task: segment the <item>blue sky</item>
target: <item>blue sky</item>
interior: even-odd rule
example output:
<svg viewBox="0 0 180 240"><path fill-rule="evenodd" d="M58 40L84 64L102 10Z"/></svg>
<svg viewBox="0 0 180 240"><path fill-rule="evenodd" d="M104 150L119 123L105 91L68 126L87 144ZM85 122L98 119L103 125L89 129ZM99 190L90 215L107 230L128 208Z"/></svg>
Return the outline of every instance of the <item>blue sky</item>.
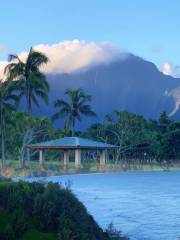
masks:
<svg viewBox="0 0 180 240"><path fill-rule="evenodd" d="M26 50L31 46L36 45L41 43L46 44L52 44L67 40L79 39L80 40L100 42L104 41L108 41L118 47L129 51L148 60L152 61L160 67L166 62L176 65L180 65L180 1L178 0L85 0L35 0L23 1L25 0L9 1L1 1L0 28L0 60L6 59L6 48L13 52L20 52Z"/></svg>

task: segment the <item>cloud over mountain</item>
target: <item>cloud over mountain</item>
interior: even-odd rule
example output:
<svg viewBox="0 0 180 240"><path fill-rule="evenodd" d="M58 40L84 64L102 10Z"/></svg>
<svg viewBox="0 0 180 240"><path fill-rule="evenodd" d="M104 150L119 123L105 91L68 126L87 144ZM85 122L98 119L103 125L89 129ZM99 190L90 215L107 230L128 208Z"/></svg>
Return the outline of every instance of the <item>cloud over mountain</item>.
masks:
<svg viewBox="0 0 180 240"><path fill-rule="evenodd" d="M175 77L180 77L180 66L176 65L176 66L172 64L169 63L165 63L162 68L162 70L163 74L167 75L171 75Z"/></svg>
<svg viewBox="0 0 180 240"><path fill-rule="evenodd" d="M109 43L105 42L100 43L80 41L78 40L73 40L71 41L65 41L55 44L49 45L41 44L34 46L34 49L43 53L46 54L50 61L43 69L46 73L70 73L77 70L83 69L95 64L102 63L108 63L115 59L120 57L124 58L127 54L119 50L114 47ZM19 57L24 57L27 53L21 53Z"/></svg>
<svg viewBox="0 0 180 240"><path fill-rule="evenodd" d="M47 55L50 60L48 64L41 69L46 73L56 74L61 73L71 73L78 70L87 69L93 65L100 64L107 64L117 59L126 59L128 56L130 54L115 47L111 44L107 42L102 42L98 43L92 42L88 42L77 40L68 40L53 44L40 44L33 46L34 49L43 53ZM171 64L167 62L163 66L161 71L166 75L172 75L176 77L180 77L180 68ZM0 79L3 75L4 68L8 61L0 61ZM27 56L28 51L25 51L18 54L21 60L25 60ZM0 53L7 53L11 52L5 47L0 45Z"/></svg>
<svg viewBox="0 0 180 240"><path fill-rule="evenodd" d="M51 88L50 95L50 103L60 96L63 96L64 89L82 87L89 94L93 96L93 105L96 112L102 117L108 112L110 112L114 109L125 109L132 112L136 112L142 114L147 117L156 118L164 109L171 116L178 112L180 108L180 98L179 79L168 76L175 73L174 69L178 70L178 68L167 62L164 66L162 74L154 64L134 55L117 49L109 43L103 43L87 42L76 40L71 41L66 41L51 45L40 44L33 47L36 50L46 54L50 61L43 69L47 76ZM25 61L28 53L28 51L19 54L20 59ZM3 69L7 63L6 61L0 61L0 70L3 74ZM51 105L44 114L47 115L52 114L53 105ZM87 71L79 71L85 69Z"/></svg>
<svg viewBox="0 0 180 240"><path fill-rule="evenodd" d="M172 71L171 66L169 63L165 63L163 66L162 70L163 74L167 75L171 75Z"/></svg>
<svg viewBox="0 0 180 240"><path fill-rule="evenodd" d="M0 61L0 78L1 80L4 76L4 69L7 64L7 61Z"/></svg>
<svg viewBox="0 0 180 240"><path fill-rule="evenodd" d="M41 69L46 73L50 73L54 74L61 73L69 73L73 72L77 70L86 69L93 65L102 63L107 64L114 60L119 58L124 59L129 54L116 48L109 43L105 42L98 43L92 42L88 42L76 40L70 41L65 41L55 44L50 45L46 44L40 44L33 47L34 49L43 53L50 59L49 63ZM0 61L0 75L2 75L3 70L7 62L3 61ZM27 56L27 52L23 52L18 54L20 59L24 61Z"/></svg>

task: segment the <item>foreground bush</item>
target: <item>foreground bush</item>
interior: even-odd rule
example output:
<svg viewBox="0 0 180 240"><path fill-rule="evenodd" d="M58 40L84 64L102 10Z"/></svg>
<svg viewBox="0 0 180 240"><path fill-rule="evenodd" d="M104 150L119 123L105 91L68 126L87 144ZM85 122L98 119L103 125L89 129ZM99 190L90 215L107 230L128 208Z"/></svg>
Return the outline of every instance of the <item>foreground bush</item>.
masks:
<svg viewBox="0 0 180 240"><path fill-rule="evenodd" d="M18 239L23 240L42 240L97 240L126 239L116 235L112 234L112 231L108 231L104 232L96 223L92 217L87 213L86 209L68 189L60 188L58 184L51 183L44 185L36 182L32 183L22 182L17 183L11 182L0 182L0 240L14 240Z"/></svg>

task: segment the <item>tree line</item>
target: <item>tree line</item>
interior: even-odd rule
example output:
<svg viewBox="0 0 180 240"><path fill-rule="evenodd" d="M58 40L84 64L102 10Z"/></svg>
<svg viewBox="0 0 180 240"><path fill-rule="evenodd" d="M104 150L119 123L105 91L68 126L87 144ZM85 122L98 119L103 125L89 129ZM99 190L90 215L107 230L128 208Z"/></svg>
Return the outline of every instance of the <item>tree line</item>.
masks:
<svg viewBox="0 0 180 240"><path fill-rule="evenodd" d="M46 117L39 117L33 116L33 106L35 105L40 108L40 98L48 105L48 94L50 90L46 77L41 70L44 64L48 64L49 59L42 53L36 51L31 48L27 57L26 61L23 62L17 55L9 55L9 62L4 71L6 79L0 80L0 136L2 167L4 167L6 158L19 159L22 167L25 167L28 160L27 151L27 146L32 143L65 136L72 136L77 135L113 144L119 146L116 151L111 153L110 159L117 163L122 159L146 158L150 161L157 161L161 162L165 161L178 160L180 157L180 121L169 119L165 112L161 114L158 120L147 120L142 116L124 111L120 111L116 110L112 113L106 115L103 123L92 124L89 128L82 132L76 130L76 125L77 121L82 121L82 116L96 117L96 113L92 109L90 103L92 97L88 95L81 89L67 89L65 93L67 101L62 98L58 99L54 102L54 107L57 111L50 119ZM19 106L20 102L26 100L26 112L19 112ZM61 120L59 128L54 127L53 122L59 119L64 119L64 125Z"/></svg>
<svg viewBox="0 0 180 240"><path fill-rule="evenodd" d="M0 79L0 134L2 167L5 167L5 154L8 150L8 142L13 150L13 156L15 156L17 146L21 160L21 166L25 165L27 145L38 139L39 134L42 135L42 133L45 129L37 131L36 127L36 123L41 125L41 121L44 122L44 119L33 117L33 104L40 108L39 99L43 100L47 105L48 102L49 85L45 75L40 70L43 65L47 64L49 60L43 53L35 51L31 48L27 57L26 61L23 62L18 56L13 54L9 55L9 64L5 67L4 72L6 79ZM81 121L81 115L92 116L97 116L92 110L90 105L88 104L91 100L91 96L85 94L83 90L79 88L74 90L68 89L64 93L70 98L67 102L63 99L59 99L54 102L54 107L57 108L57 112L53 115L51 120L54 121L60 118L65 118L64 128L66 132L70 127L72 137L75 133L76 120ZM26 113L22 113L18 112L18 108L20 101L26 99ZM18 146L18 142L9 143L12 136L16 139L20 136L21 148ZM52 124L46 119L46 120L50 126ZM22 125L24 120L25 125Z"/></svg>

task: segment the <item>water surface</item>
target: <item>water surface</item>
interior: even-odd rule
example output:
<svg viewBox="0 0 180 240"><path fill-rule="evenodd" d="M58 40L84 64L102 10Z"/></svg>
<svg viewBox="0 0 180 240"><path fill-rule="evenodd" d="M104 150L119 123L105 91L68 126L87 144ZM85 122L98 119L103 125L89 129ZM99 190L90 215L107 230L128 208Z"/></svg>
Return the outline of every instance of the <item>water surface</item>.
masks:
<svg viewBox="0 0 180 240"><path fill-rule="evenodd" d="M133 240L176 240L180 234L180 172L138 172L134 173L114 173L78 175L69 175L57 177L49 177L45 179L48 181L58 182L64 184L69 180L72 184L71 188L78 198L84 203L88 210L94 217L97 222L104 228L111 222L125 234L126 234Z"/></svg>

